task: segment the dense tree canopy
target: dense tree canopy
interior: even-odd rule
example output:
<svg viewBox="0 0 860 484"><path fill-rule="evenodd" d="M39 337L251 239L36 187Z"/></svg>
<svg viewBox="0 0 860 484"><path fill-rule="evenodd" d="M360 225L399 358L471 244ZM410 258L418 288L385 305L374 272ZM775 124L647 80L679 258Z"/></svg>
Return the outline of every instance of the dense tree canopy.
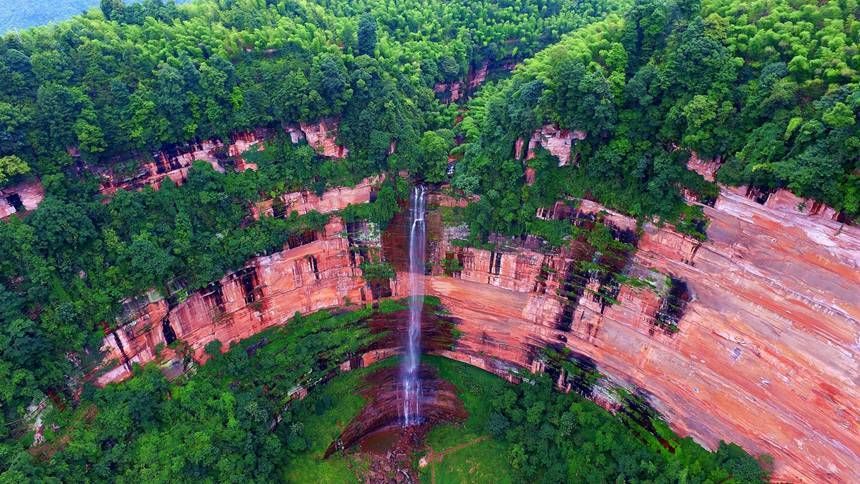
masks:
<svg viewBox="0 0 860 484"><path fill-rule="evenodd" d="M531 201L530 192L547 188L528 188L512 194L511 186L523 186L522 171L512 159L514 141L547 122L589 133L587 139L574 147L579 165L566 168L548 201L564 196L589 197L638 216L658 216L678 223L680 227L695 226L696 215L682 202L681 186L707 199L715 194L715 188L684 168L690 152L725 161L718 179L731 184L749 184L769 191L783 186L802 196L821 200L854 219L860 212L860 179L858 175L858 58L855 54L860 38L853 2L832 2L821 8L817 2L703 2L641 0L623 15L614 16L578 30L534 57L510 79L472 101L470 113L461 126L469 144L461 149L467 154L455 182L460 188L480 193L489 200L472 215L482 231L523 232L528 214L519 208Z"/></svg>

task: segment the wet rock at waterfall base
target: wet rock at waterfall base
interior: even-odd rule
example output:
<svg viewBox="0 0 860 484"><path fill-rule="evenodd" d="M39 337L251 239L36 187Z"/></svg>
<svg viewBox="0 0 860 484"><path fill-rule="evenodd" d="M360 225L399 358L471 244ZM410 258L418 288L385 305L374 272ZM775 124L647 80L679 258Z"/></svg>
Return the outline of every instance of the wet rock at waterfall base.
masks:
<svg viewBox="0 0 860 484"><path fill-rule="evenodd" d="M433 425L448 422L462 422L467 416L463 405L457 396L455 387L451 383L439 378L434 368L423 364L418 369L421 382L421 394L422 420L420 424L402 428L402 386L398 367L383 368L368 375L360 392L367 400L367 404L335 441L330 444L325 454L326 459L336 453L360 453L370 463L363 480L369 483L397 483L418 482L417 472L413 465L412 458L415 452L422 449L424 438Z"/></svg>

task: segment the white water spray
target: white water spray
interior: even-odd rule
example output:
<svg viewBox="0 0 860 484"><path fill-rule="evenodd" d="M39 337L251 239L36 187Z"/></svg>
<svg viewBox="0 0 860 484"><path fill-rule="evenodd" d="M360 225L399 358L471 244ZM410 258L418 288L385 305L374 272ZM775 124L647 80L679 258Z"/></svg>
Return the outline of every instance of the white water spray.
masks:
<svg viewBox="0 0 860 484"><path fill-rule="evenodd" d="M423 305L425 258L425 187L418 186L413 189L410 215L411 225L409 241L409 276L410 290L408 332L404 359L401 365L401 382L404 390L403 401L403 419L401 424L405 427L421 423L421 385L418 373L421 350L420 346L421 324Z"/></svg>

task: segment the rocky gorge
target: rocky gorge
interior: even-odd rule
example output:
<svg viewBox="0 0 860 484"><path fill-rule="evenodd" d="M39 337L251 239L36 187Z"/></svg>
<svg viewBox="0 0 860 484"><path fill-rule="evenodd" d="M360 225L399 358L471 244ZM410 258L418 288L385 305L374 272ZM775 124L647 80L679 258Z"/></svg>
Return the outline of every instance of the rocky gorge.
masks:
<svg viewBox="0 0 860 484"><path fill-rule="evenodd" d="M802 210L802 202L780 191L760 203L747 197L745 190L724 187L713 206L702 207L709 221L706 242L648 222L638 228L635 220L586 200L550 207L535 216L588 224L599 221L636 248L616 264L621 272L646 284L607 280L577 271L573 262L590 254L574 245L548 251L520 239L497 245L496 251L459 246L451 229L429 220L428 253L432 267L425 277L426 294L438 296L456 322L460 336L451 347L431 347L431 351L509 377L520 370L546 371L542 347L566 348L591 361L610 383L640 393L678 432L711 447L727 435L751 451L774 455L776 479L854 481L860 452L855 436L860 418L856 412L860 305L855 291L860 283L860 228L835 221L827 210ZM256 258L239 271L173 305L158 296L128 302L127 315L106 334L104 345L115 365L98 379L103 383L128 377L131 362L180 359L173 350L158 348L180 339L194 359L205 360L204 347L215 338L226 344L288 320L293 314L370 300L370 290L361 275L358 244L371 244L392 260L398 274L383 295L404 296L410 292L398 249L396 221L380 241L366 226L350 227L334 215L324 230L288 244L282 251ZM285 196L300 202L292 209L329 211L371 199L373 182L350 189L339 189L316 198L299 195ZM398 352L399 348L376 348L362 358L361 366ZM619 403L611 393L596 389L591 397L610 408ZM462 269L447 275L441 266L445 258L458 258ZM464 203L436 195L429 202L449 206ZM558 378L562 390L571 386L563 372ZM575 280L582 280L578 290L563 290Z"/></svg>

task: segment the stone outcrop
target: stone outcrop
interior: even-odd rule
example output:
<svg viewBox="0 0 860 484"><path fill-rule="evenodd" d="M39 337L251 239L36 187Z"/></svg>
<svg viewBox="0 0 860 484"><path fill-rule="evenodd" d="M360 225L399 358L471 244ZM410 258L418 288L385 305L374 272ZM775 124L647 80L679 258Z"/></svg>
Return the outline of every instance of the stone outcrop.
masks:
<svg viewBox="0 0 860 484"><path fill-rule="evenodd" d="M803 199L793 194L787 190L780 189L768 196L764 206L783 213L787 215L802 216L817 218L825 220L841 221L842 215L834 209L820 202L810 199Z"/></svg>
<svg viewBox="0 0 860 484"><path fill-rule="evenodd" d="M309 212L314 211L325 214L341 210L351 205L366 203L373 199L376 189L383 180L383 176L374 176L363 180L354 187L338 187L319 195L311 191L292 192L282 195L276 199L266 200L256 203L252 210L252 214L256 220L263 216L272 216L285 217L295 212L299 215L303 215Z"/></svg>
<svg viewBox="0 0 860 484"><path fill-rule="evenodd" d="M220 139L213 139L182 145L176 145L153 153L150 159L131 159L124 163L89 167L90 171L101 178L101 193L108 196L113 195L118 189L135 190L148 186L157 189L164 180L168 178L178 185L183 184L187 177L189 169L195 160L207 161L216 171L225 172L227 167L231 167L238 171L257 168L256 164L247 162L242 155L252 149L264 150L263 141L273 136L270 130L264 128L231 134L230 143L225 145ZM294 145L304 140L320 155L335 158L345 158L348 154L348 149L337 144L338 120L327 118L314 123L302 123L298 126L290 124L284 128Z"/></svg>
<svg viewBox="0 0 860 484"><path fill-rule="evenodd" d="M534 158L536 148L542 147L559 159L559 166L565 166L571 162L571 150L577 141L584 140L587 135L584 131L563 129L559 128L553 124L548 124L539 129L534 132L528 142L527 149L525 153L526 143L522 138L518 138L515 143L515 158L522 161L524 153L527 161Z"/></svg>
<svg viewBox="0 0 860 484"><path fill-rule="evenodd" d="M236 171L241 172L248 169L257 170L256 164L247 162L241 155L253 148L262 151L266 147L263 143L269 136L268 130L260 129L253 131L234 133L231 137L231 143L228 149L228 153L234 160Z"/></svg>
<svg viewBox="0 0 860 484"><path fill-rule="evenodd" d="M24 211L30 211L36 209L44 197L44 188L38 179L32 179L9 186L0 189L0 219L6 218L16 213Z"/></svg>
<svg viewBox="0 0 860 484"><path fill-rule="evenodd" d="M308 143L316 152L324 156L332 158L344 158L348 156L349 149L337 143L339 121L333 118L324 118L315 123L300 123L300 129Z"/></svg>
<svg viewBox="0 0 860 484"><path fill-rule="evenodd" d="M433 90L444 103L454 103L467 98L479 88L486 80L489 73L499 71L511 71L516 67L516 62L505 62L491 66L488 61L484 61L478 67L470 69L465 80L458 80L450 82L440 82L435 84Z"/></svg>
<svg viewBox="0 0 860 484"><path fill-rule="evenodd" d="M561 202L536 213L539 218L570 221L584 228L599 220L619 239L637 246L611 263L626 278L616 281L582 269L578 263L607 257L579 243L553 251L533 241L498 240L496 251L455 247L450 240L457 231L438 229L429 236L435 267L425 284L428 293L439 297L458 323L458 340L431 350L515 380L515 372L548 368L541 349L549 346L570 348L573 354L596 363L598 370L614 383L639 391L676 431L714 449L720 439L737 442L753 453L768 453L774 456L776 477L787 481L860 481L860 414L855 403L860 400L860 298L860 229L838 222L838 214L824 206L813 206L784 191L763 195L742 189L723 189L713 206L701 207L710 222L705 243L667 227L644 224L583 199L576 208ZM283 251L251 260L245 268L173 305L156 295L130 302L120 325L106 333L105 348L117 365L99 379L102 384L128 376L128 362L153 361L158 345L176 337L194 359L204 360L204 345L217 338L226 344L287 320L292 314L370 299L358 267L362 252L349 250L352 238L339 220L333 219L322 234L298 239ZM341 191L339 203L327 203L328 192L317 200L287 197L301 210L323 210L372 193L361 185L353 192ZM396 347L373 348L361 357L363 366L396 353ZM456 257L462 268L449 277L439 271L440 259ZM396 297L408 294L407 277L399 277L391 289ZM396 251L402 237L383 236L384 252ZM181 348L164 350L161 358L179 360ZM612 395L602 389L595 399L611 406ZM436 197L441 205L463 205L445 197ZM558 377L562 388L572 387L563 374ZM406 230L392 222L393 232Z"/></svg>
<svg viewBox="0 0 860 484"><path fill-rule="evenodd" d="M625 275L649 282L639 285L622 284L612 292L615 304L602 304L594 295L601 290L601 281L586 277L574 303L558 294L569 279L569 263L583 257L575 251L542 254L526 248L511 249L500 257L475 248L465 251L472 259L456 277L428 276L426 286L459 320L458 359L497 369L506 365L530 369L541 366L540 349L548 345L565 346L597 363L599 371L616 382L640 390L678 433L690 435L707 447L715 448L720 439L736 441L752 453L770 453L775 459L777 479L852 482L860 480L860 415L858 411L860 371L860 297L860 229L833 221L825 209L813 214L793 208L796 201L783 194L762 204L725 188L713 207L702 207L710 222L704 243L666 227L646 225L638 237L637 249L625 266ZM619 230L635 227L634 221L590 203L579 207L579 215L592 209L604 213L604 223Z"/></svg>
<svg viewBox="0 0 860 484"><path fill-rule="evenodd" d="M118 189L135 190L149 186L157 189L165 179L169 179L178 185L184 184L189 170L195 160L207 161L216 171L225 172L222 162L227 158L227 152L233 147L225 147L221 140L214 139L194 143L184 146L177 146L155 152L150 160L142 161L129 160L132 166L125 169L121 169L114 166L97 166L91 167L91 171L101 178L100 190L103 195L112 196Z"/></svg>
<svg viewBox="0 0 860 484"><path fill-rule="evenodd" d="M687 164L688 169L702 175L707 181L712 182L715 180L716 173L722 163L719 157L712 159L701 159L696 152L691 152Z"/></svg>

